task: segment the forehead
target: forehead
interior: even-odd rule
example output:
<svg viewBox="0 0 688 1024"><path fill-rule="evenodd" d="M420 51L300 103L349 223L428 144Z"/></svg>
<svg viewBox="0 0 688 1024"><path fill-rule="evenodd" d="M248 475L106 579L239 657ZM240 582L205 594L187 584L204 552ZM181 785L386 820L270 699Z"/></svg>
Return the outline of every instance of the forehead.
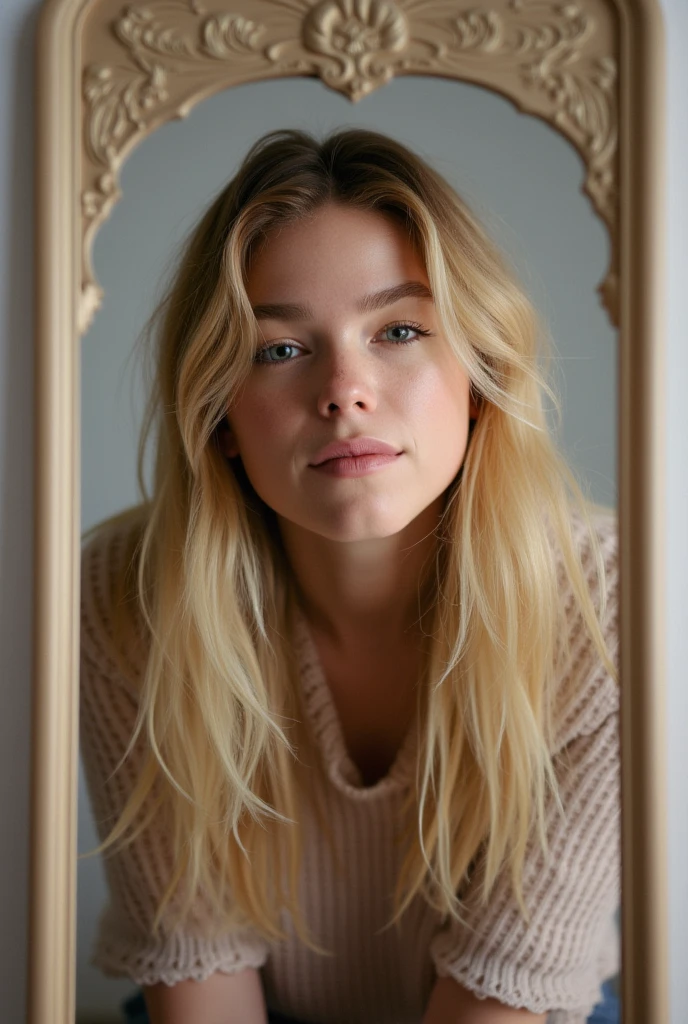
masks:
<svg viewBox="0 0 688 1024"><path fill-rule="evenodd" d="M423 260L413 243L407 228L391 215L377 211L329 203L308 216L270 231L252 260L246 282L249 298L253 304L271 301L297 301L319 293L341 298L348 294L354 300L373 291L394 286L405 280L427 281Z"/></svg>

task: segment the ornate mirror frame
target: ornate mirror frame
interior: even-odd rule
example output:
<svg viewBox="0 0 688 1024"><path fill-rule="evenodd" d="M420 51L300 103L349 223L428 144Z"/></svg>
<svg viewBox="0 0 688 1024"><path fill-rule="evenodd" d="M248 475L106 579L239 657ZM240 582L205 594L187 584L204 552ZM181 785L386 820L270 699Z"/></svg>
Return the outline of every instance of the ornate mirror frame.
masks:
<svg viewBox="0 0 688 1024"><path fill-rule="evenodd" d="M315 76L355 101L400 74L438 75L481 85L509 98L519 110L545 119L576 147L588 171L583 189L609 232L612 258L599 295L619 333L619 516L621 572L622 916L622 995L624 1024L668 1023L663 594L663 309L663 31L658 0L157 0L127 4L122 0L46 0L41 14L37 55L36 534L35 672L33 698L32 845L28 1024L74 1024L75 1003L80 505L80 340L103 295L90 266L94 235L119 198L118 171L129 152L162 123L187 114L200 100L232 85L286 76Z"/></svg>

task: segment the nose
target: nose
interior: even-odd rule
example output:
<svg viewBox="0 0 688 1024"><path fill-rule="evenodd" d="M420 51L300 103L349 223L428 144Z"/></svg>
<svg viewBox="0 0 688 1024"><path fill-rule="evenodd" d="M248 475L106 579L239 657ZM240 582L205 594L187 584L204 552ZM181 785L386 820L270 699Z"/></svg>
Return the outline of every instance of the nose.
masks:
<svg viewBox="0 0 688 1024"><path fill-rule="evenodd" d="M377 390L375 385L374 370L363 353L351 351L332 353L325 362L319 384L317 404L320 415L328 418L353 409L372 412L377 404Z"/></svg>

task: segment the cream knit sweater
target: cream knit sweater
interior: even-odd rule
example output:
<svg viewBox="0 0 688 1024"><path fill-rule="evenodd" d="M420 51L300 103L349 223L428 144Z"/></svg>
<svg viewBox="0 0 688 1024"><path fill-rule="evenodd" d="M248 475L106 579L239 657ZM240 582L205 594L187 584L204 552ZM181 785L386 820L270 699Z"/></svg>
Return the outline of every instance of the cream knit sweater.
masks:
<svg viewBox="0 0 688 1024"><path fill-rule="evenodd" d="M557 694L556 767L567 820L548 812L549 859L534 841L522 884L532 919L526 928L505 877L499 880L488 908L476 912L469 928L443 921L419 898L403 917L401 930L379 931L390 917L392 889L399 865L394 836L406 788L413 784L416 733L411 730L387 776L366 788L346 751L337 714L305 621L301 619L296 639L307 715L327 768L325 805L346 874L339 873L313 819L305 816L305 845L300 896L311 934L336 955L327 959L307 950L284 919L290 938L273 944L248 931L226 934L219 942L179 931L154 942L147 931L170 864L164 835L142 838L104 863L111 898L101 917L92 963L109 976L127 976L140 985L205 979L214 971L231 972L249 966L260 968L268 1008L314 1024L420 1024L436 975L449 975L477 994L547 1015L548 1024L582 1024L601 997L601 982L619 969L619 941L614 916L620 900L619 688L604 669L581 623L571 616L573 660ZM109 831L135 779L142 748L111 778L134 728L136 694L108 655L110 577L122 556L119 536L90 542L83 554L80 724L81 750L94 816L102 839ZM612 657L617 649L617 548L615 519L599 514L594 522L603 546L608 579L609 607L603 628ZM595 594L594 571L579 521L574 519L591 590ZM574 601L560 572L561 595L570 611Z"/></svg>

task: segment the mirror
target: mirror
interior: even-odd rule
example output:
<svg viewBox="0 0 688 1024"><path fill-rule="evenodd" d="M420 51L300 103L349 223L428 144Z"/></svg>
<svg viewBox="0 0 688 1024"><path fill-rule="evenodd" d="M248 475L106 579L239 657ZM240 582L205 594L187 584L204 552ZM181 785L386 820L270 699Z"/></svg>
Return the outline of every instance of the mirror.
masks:
<svg viewBox="0 0 688 1024"><path fill-rule="evenodd" d="M87 18L58 23L59 0L44 15L41 47L67 62L69 32L83 43L80 85L83 106L80 212L69 189L73 106L56 93L53 66L44 62L39 83L43 115L39 160L52 169L39 186L39 232L46 241L39 276L39 384L52 398L39 406L39 530L66 520L54 510L67 508L80 469L81 521L76 534L137 500L134 457L144 395L132 350L181 240L234 171L251 143L272 128L299 127L318 135L344 124L373 128L403 143L424 158L453 185L503 251L554 345L553 382L562 399L561 448L590 498L617 511L626 539L622 567L622 732L624 747L624 907L600 928L611 991L624 992L624 1021L661 1020L665 1010L664 895L656 864L663 840L659 707L650 697L649 680L660 659L656 638L658 541L653 517L661 490L657 456L661 425L651 369L658 358L657 174L648 152L660 152L660 132L630 84L649 89L659 61L658 15L649 1L622 40L604 0L565 6L504 1L459 12L382 0L354 9L344 0L288 4L290 19L301 19L300 39L269 13L270 0L228 12L208 12L196 1L123 8L112 0L91 3ZM55 920L76 920L75 956L42 940L32 961L31 1024L54 1022L56 1005L67 1008L60 1020L88 1024L122 1021L125 1000L134 1018L136 984L107 978L89 963L107 895L101 861L73 859L77 812L79 853L98 843L80 757L78 805L69 797L65 764L74 753L75 722L52 699L51 679L68 678L66 647L58 657L37 659L37 736L59 736L52 778L36 756L34 837L48 837L51 825L39 797L50 789L65 833L51 845L34 839L33 930L42 937L58 877L77 879L76 900L61 902ZM49 361L81 332L81 365L81 446L81 467L73 463L68 413L56 424L59 387ZM48 583L67 571L48 543L39 559L37 622L49 623ZM173 30L161 34L155 17L169 7L171 19L203 21L204 32L191 47ZM627 193L617 190L617 100L624 119L621 150ZM73 261L58 259L59 245L82 230L85 246ZM201 52L228 67L223 92L199 58ZM614 74L622 56L627 70L642 62L648 74L624 79L617 98ZM47 866L39 849L69 851ZM74 603L61 635L76 636ZM624 930L624 973L616 978L622 925ZM630 555L641 543L645 552L641 571ZM59 102L60 117L46 117L52 95ZM115 45L128 51L121 65L112 59ZM48 474L59 467L57 438L67 474ZM84 260L79 281L72 276L80 254ZM129 88L127 61L138 70ZM644 839L630 847L632 833Z"/></svg>
<svg viewBox="0 0 688 1024"><path fill-rule="evenodd" d="M368 127L392 136L431 163L459 192L498 240L536 306L555 347L553 375L563 399L562 445L591 498L613 509L616 505L617 335L596 291L609 263L609 236L581 190L586 168L571 145L542 120L520 114L507 99L479 87L435 77L398 78L353 108L347 99L306 78L246 85L208 98L183 121L166 124L132 154L121 174L122 199L96 237L93 266L104 291L103 305L82 342L82 529L136 502L136 447L143 407L142 369L133 347L160 293L160 279L189 229L235 171L252 142L272 128L295 127L320 134L342 126ZM78 871L77 960L77 1020L117 1018L117 1003L136 993L133 982L110 980L88 963L107 898L102 863L82 859ZM79 851L98 845L82 770L80 777Z"/></svg>

